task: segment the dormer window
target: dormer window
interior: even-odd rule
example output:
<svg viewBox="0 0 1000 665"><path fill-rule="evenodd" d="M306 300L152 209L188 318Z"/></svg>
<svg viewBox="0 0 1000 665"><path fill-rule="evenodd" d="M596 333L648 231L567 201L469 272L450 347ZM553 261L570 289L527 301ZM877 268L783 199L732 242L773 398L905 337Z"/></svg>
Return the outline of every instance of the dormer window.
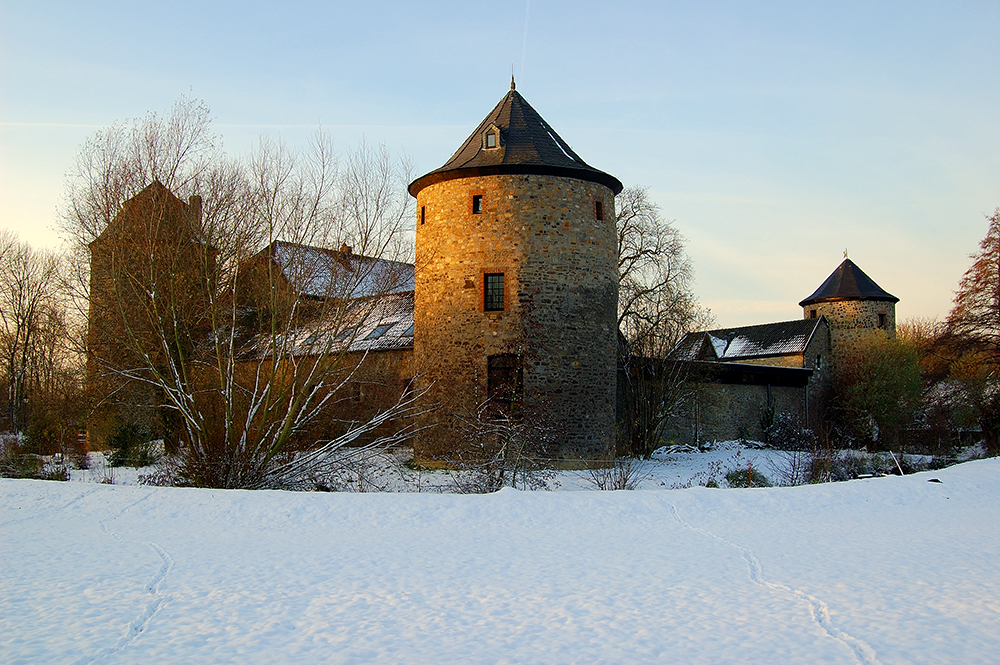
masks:
<svg viewBox="0 0 1000 665"><path fill-rule="evenodd" d="M492 124L486 131L483 136L483 148L489 150L499 147L500 141L500 133L499 128Z"/></svg>

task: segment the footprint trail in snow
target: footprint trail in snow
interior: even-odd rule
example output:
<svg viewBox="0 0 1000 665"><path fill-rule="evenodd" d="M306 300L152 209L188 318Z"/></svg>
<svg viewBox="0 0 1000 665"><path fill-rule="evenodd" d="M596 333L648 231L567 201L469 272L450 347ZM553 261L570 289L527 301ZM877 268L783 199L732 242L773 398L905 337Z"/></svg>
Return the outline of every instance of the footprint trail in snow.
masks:
<svg viewBox="0 0 1000 665"><path fill-rule="evenodd" d="M711 532L693 525L682 518L674 505L668 503L669 510L676 521L686 528L701 534L739 552L747 565L749 578L754 584L793 595L806 602L809 606L812 620L828 635L851 649L858 662L864 665L881 665L874 649L864 641L837 628L833 623L828 605L821 600L799 589L768 581L763 576L762 565L752 550L735 544Z"/></svg>

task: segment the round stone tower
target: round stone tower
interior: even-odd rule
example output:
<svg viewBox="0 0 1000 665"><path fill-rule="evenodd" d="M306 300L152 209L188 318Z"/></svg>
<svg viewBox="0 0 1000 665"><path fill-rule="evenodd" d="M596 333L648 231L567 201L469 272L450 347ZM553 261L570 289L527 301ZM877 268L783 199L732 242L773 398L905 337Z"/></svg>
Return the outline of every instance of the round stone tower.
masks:
<svg viewBox="0 0 1000 665"><path fill-rule="evenodd" d="M875 331L881 331L891 337L896 336L895 305L899 299L885 291L849 259L845 259L814 293L799 303L803 308L805 318L825 317L830 327L831 354L834 364L856 343L871 335Z"/></svg>
<svg viewBox="0 0 1000 665"><path fill-rule="evenodd" d="M440 406L424 417L414 448L418 461L454 460L467 451L469 430L502 424L518 431L517 439L533 446L528 455L563 459L595 457L614 442L618 271L614 197L623 187L615 177L588 166L514 88L510 90L445 165L413 181L408 190L417 200L414 354L418 388L427 389L429 401Z"/></svg>

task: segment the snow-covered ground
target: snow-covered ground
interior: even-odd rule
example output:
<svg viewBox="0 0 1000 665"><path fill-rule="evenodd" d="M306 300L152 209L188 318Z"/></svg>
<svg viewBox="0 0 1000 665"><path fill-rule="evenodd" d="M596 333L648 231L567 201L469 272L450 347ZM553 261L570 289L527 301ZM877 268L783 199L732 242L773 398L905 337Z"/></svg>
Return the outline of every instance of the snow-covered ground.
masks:
<svg viewBox="0 0 1000 665"><path fill-rule="evenodd" d="M1000 656L1000 461L994 458L920 474L789 488L623 492L526 492L507 490L488 495L417 493L304 493L228 491L0 479L0 662L15 663L996 663Z"/></svg>
<svg viewBox="0 0 1000 665"><path fill-rule="evenodd" d="M664 448L654 453L653 459L633 462L632 478L635 482L635 489L644 490L678 489L713 483L726 488L726 473L735 470L745 471L750 467L767 478L774 486L805 483L803 467L807 454L746 446L737 441L715 442L705 452L686 447L670 450ZM354 464L331 484L346 491L437 492L456 492L456 473L445 471L414 470L401 463L413 457L411 451L401 449ZM111 467L102 453L89 453L89 469L72 469L71 481L126 485L139 485L141 477L154 473L154 468ZM585 470L563 470L539 474L547 490L592 490L597 488L594 475ZM896 468L888 453L879 453L879 466L887 472ZM930 457L906 455L911 463L930 462ZM966 451L966 455L981 455L981 449L973 448ZM859 455L851 451L840 451L845 455Z"/></svg>

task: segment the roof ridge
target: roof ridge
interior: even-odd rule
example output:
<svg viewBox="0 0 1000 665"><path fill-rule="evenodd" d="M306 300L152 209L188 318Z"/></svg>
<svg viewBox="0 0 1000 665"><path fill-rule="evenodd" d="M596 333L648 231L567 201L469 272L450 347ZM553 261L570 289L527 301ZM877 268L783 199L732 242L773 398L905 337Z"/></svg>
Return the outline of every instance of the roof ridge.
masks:
<svg viewBox="0 0 1000 665"><path fill-rule="evenodd" d="M798 326L808 325L813 322L818 321L818 319L810 319L801 318L782 321L733 327L702 331L706 333L726 332L769 327L781 325L800 325Z"/></svg>

